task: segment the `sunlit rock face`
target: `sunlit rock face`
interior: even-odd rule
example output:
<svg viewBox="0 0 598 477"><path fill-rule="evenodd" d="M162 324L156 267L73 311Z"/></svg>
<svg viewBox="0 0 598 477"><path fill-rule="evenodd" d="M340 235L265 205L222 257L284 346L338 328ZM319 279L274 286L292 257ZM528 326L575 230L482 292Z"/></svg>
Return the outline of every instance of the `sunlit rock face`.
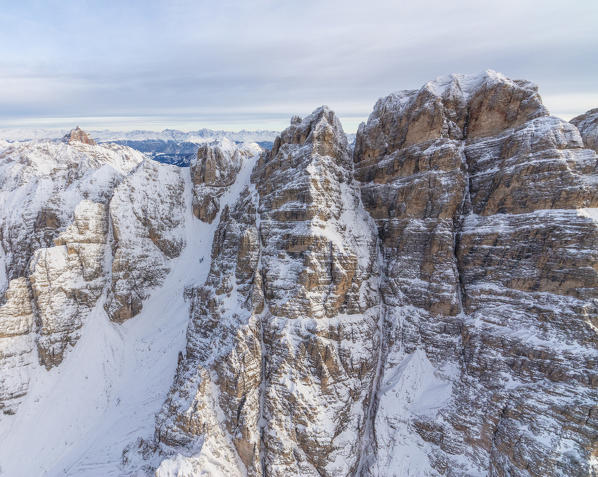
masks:
<svg viewBox="0 0 598 477"><path fill-rule="evenodd" d="M40 365L48 369L61 363L66 349L75 345L80 336L80 330L102 293L106 282L105 257L109 235L108 206L115 187L144 160L143 155L129 148L109 144L98 146L77 141L65 142L42 141L11 144L0 153L0 360L0 408L4 413L13 414L29 387L30 369Z"/></svg>
<svg viewBox="0 0 598 477"><path fill-rule="evenodd" d="M488 72L473 77L454 75L425 84L420 90L398 92L380 100L357 134L354 151L349 151L339 122L325 106L304 119L295 118L253 169L252 182L234 206L224 210L215 236L210 274L204 287L193 291L188 343L168 399L158 419L155 439L144 451L162 456L156 475L179 475L202 471L212 475L588 475L597 449L597 266L598 254L596 153L585 148L577 127L548 115L533 84Z"/></svg>
<svg viewBox="0 0 598 477"><path fill-rule="evenodd" d="M48 368L60 364L67 345L74 345L80 336L80 330L86 317L95 305L103 290L105 281L103 268L108 229L105 204L83 200L78 204L74 214L74 221L54 241L55 247L37 249L31 261L29 275L37 316L39 337L37 342L40 362Z"/></svg>
<svg viewBox="0 0 598 477"><path fill-rule="evenodd" d="M86 132L82 130L77 126L76 128L72 130L63 137L63 142L70 144L80 143L90 145L95 145L96 143Z"/></svg>
<svg viewBox="0 0 598 477"><path fill-rule="evenodd" d="M189 170L161 164L148 160L140 153L127 147L110 144L98 145L75 138L87 136L81 131L69 136L70 140L59 142L45 141L10 144L0 154L0 399L0 409L6 414L13 414L29 388L30 370L40 365L48 370L62 363L65 353L79 342L83 328L94 308L104 308L112 321L121 322L137 314L151 291L160 286L170 267L170 261L178 256L185 245L182 229L186 211L185 180L190 183Z"/></svg>

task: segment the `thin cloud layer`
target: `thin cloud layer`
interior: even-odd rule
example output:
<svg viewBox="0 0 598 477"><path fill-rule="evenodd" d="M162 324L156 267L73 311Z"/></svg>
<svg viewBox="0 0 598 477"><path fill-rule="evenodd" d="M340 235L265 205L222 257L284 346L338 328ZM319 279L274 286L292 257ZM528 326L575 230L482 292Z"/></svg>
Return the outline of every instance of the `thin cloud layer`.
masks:
<svg viewBox="0 0 598 477"><path fill-rule="evenodd" d="M405 2L372 0L368 2L304 0L300 2L259 0L252 2L231 1L215 2L14 2L0 11L0 42L3 46L3 60L0 66L0 126L27 125L61 126L61 119L77 118L101 121L100 117L116 117L131 127L283 128L292 113L305 114L323 103L338 111L349 131L368 115L376 98L396 89L417 88L426 81L451 72L475 73L490 68L512 77L534 80L553 114L569 117L598 105L598 36L595 32L598 3L592 0L567 3L559 1L531 2L439 1Z"/></svg>

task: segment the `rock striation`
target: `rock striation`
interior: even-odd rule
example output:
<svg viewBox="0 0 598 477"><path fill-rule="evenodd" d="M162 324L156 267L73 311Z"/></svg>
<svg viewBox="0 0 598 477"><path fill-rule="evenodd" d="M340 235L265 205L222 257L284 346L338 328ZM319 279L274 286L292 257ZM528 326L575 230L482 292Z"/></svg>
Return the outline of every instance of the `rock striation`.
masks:
<svg viewBox="0 0 598 477"><path fill-rule="evenodd" d="M261 157L252 174L252 182L233 207L224 210L212 247L212 263L206 284L193 292L191 321L185 358L181 361L172 390L157 423L158 446L192 450L202 441L201 450L187 461L195 473L208 468L215 474L239 475L247 471L252 475L345 475L357 469L359 452L377 366L375 349L379 347L376 236L371 220L360 207L359 190L352 178L352 160L342 128L334 113L324 106L283 132L271 151ZM164 461L156 474L169 475L166 469L173 463Z"/></svg>
<svg viewBox="0 0 598 477"><path fill-rule="evenodd" d="M473 78L455 75L426 84L421 90L396 93L379 101L367 123L359 128L354 156L356 177L361 183L363 204L376 221L381 238L385 280L380 290L386 307L382 374L364 475L407 475L412 472L433 475L588 475L597 443L596 334L596 224L593 213L597 203L596 154L584 148L577 128L548 115L531 83L511 81L493 71Z"/></svg>

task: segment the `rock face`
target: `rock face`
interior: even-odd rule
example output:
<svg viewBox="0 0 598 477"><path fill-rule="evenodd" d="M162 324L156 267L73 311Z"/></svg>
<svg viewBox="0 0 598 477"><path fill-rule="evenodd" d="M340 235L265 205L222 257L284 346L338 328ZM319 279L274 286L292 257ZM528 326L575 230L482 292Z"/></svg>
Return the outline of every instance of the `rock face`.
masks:
<svg viewBox="0 0 598 477"><path fill-rule="evenodd" d="M385 280L380 290L386 306L382 373L365 475L447 474L452 475L588 475L597 440L596 337L596 244L598 230L592 217L598 200L596 184L596 154L584 148L576 127L547 115L533 86L490 72L477 78L454 76L429 83L417 92L402 92L380 100L366 124L358 131L354 160L364 205L376 221L381 238ZM433 125L421 133L413 124Z"/></svg>
<svg viewBox="0 0 598 477"><path fill-rule="evenodd" d="M219 200L223 193L234 183L241 166L242 160L259 153L259 149L251 145L245 145L239 149L231 140L224 138L201 145L198 150L196 159L191 162L190 169L193 186L193 212L196 217L205 222L209 223L213 221L220 209Z"/></svg>
<svg viewBox="0 0 598 477"><path fill-rule="evenodd" d="M113 145L91 146L75 142L71 144L44 142L12 144L0 153L0 294L0 317L0 408L5 413L13 413L29 386L30 370L39 365L49 368L59 364L67 347L75 344L80 337L80 329L102 293L106 279L104 268L105 252L109 229L107 209L114 187L144 160L142 155L128 148Z"/></svg>
<svg viewBox="0 0 598 477"><path fill-rule="evenodd" d="M246 470L252 475L345 475L356 469L377 368L376 350L379 346L376 237L373 223L360 207L359 190L352 178L352 162L344 133L335 114L323 107L283 132L271 152L261 157L252 175L252 186L244 191L236 205L224 211L213 243L211 271L204 287L194 291L186 357L181 363L172 390L159 420L157 434L160 445L193 449L203 440L201 451L190 458L189 463L194 472L212 468L215 475L240 475ZM170 460L161 465L157 475L167 475Z"/></svg>
<svg viewBox="0 0 598 477"><path fill-rule="evenodd" d="M86 317L94 306L101 294L105 283L103 266L108 229L105 204L83 200L78 204L74 214L74 221L56 238L54 247L38 249L31 260L29 276L37 315L39 337L37 343L40 362L48 368L61 363L66 346L75 344L79 337L79 331Z"/></svg>
<svg viewBox="0 0 598 477"><path fill-rule="evenodd" d="M82 130L77 126L76 128L72 130L63 137L63 142L68 144L79 143L90 145L95 145L96 143L86 132Z"/></svg>
<svg viewBox="0 0 598 477"><path fill-rule="evenodd" d="M182 234L182 227L185 216L184 199L184 178L182 172L189 170L165 166L153 161L145 161L118 185L110 202L110 215L113 237L112 250L111 282L106 303L104 307L112 320L121 322L136 315L141 309L143 300L149 296L149 289L160 284L170 269L168 264L169 260L178 257L185 244Z"/></svg>
<svg viewBox="0 0 598 477"><path fill-rule="evenodd" d="M339 122L325 106L304 119L295 118L253 170L252 183L233 206L224 210L214 240L211 269L205 285L193 291L186 349L167 400L158 418L154 441L141 444L142 454L156 463L156 475L353 475L370 476L427 475L589 475L596 470L598 431L597 349L598 235L597 155L585 147L575 126L548 115L533 84L489 72L473 77L454 75L428 83L419 90L396 93L380 100L367 122L358 131L352 158Z"/></svg>
<svg viewBox="0 0 598 477"><path fill-rule="evenodd" d="M583 139L585 146L598 152L598 107L572 119L570 122L577 127Z"/></svg>
<svg viewBox="0 0 598 477"><path fill-rule="evenodd" d="M0 410L4 414L14 414L20 401L27 391L29 382L27 370L35 361L34 347L35 343L32 334L34 330L35 322L30 286L26 278L22 277L11 281L9 286L4 295L4 302L0 307L0 363L1 367L0 382Z"/></svg>

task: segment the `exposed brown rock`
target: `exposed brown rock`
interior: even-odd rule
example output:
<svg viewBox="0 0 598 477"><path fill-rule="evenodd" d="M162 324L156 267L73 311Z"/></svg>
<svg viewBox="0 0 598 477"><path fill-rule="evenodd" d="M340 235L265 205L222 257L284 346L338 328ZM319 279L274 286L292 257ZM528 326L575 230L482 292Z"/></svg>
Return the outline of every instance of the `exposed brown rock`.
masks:
<svg viewBox="0 0 598 477"><path fill-rule="evenodd" d="M196 217L205 222L212 223L220 209L220 197L235 181L243 161L256 154L257 150L251 145L245 145L238 147L232 142L225 138L199 146L196 159L192 161L190 166L191 180L193 184L193 212Z"/></svg>
<svg viewBox="0 0 598 477"><path fill-rule="evenodd" d="M376 241L373 226L366 215L358 215L358 190L351 182L351 158L339 121L328 108L321 108L300 122L295 120L277 141L273 150L261 157L252 175L252 190L247 189L232 208L224 210L214 240L211 269L205 286L195 292L186 355L177 372L176 380L159 421L157 435L159 445L190 446L204 437L203 452L192 462L197 472L211 453L218 449L217 465L222 474L235 475L241 472L237 458L251 475L344 475L356 469L368 402L374 385L376 362L374 349L379 345L377 304L378 296L371 281L376 267ZM217 408L224 412L224 422L217 426ZM227 311L234 302L235 312ZM318 425L317 433L308 427ZM362 348L363 354L352 352Z"/></svg>
<svg viewBox="0 0 598 477"><path fill-rule="evenodd" d="M380 100L356 138L356 176L362 183L362 201L377 222L384 249L386 275L381 294L390 306L386 315L383 377L370 452L378 453L365 475L384 475L379 465L400 466L392 455L403 455L405 439L417 432L431 472L465 475L478 472L496 475L585 475L590 472L590 456L598 431L598 421L572 418L566 410L577 407L592 414L598 395L591 379L595 365L597 307L594 303L598 282L595 247L598 236L597 224L579 209L597 207L596 155L585 149L576 130L563 121L547 116L533 86L488 74L475 80L476 87L465 93L462 84L473 84L470 78L457 77L428 84L417 92L405 92ZM428 372L428 379L451 389L432 416L424 418L406 407L397 412L396 399L406 399L400 384ZM563 428L576 442L566 457L554 449L572 443L562 435ZM417 355L420 368L409 370ZM400 369L402 380L392 381Z"/></svg>
<svg viewBox="0 0 598 477"><path fill-rule="evenodd" d="M63 142L70 144L76 143L80 143L90 145L94 145L97 143L91 138L90 138L88 134L77 126L76 128L72 130L63 137Z"/></svg>
<svg viewBox="0 0 598 477"><path fill-rule="evenodd" d="M386 476L407 475L586 476L598 473L598 157L594 151L595 111L567 123L548 115L534 85L489 71L477 76L452 75L379 100L367 122L360 126L352 153L336 114L323 106L305 118L294 117L269 151L260 156L248 180L250 148L222 141L204 145L188 170L141 160L130 165L127 152L77 142L10 147L0 153L0 193L7 204L29 186L41 195L19 209L8 207L0 224L1 264L7 271L0 307L0 410L13 414L29 387L29 370L38 355L46 367L59 365L70 345L75 345L91 308L119 323L136 315L176 262L197 221L217 222L206 282L184 288L191 310L185 352L180 354L175 379L157 419L154 438L138 441L123 452L124 473L247 476ZM146 461L131 458L135 451Z"/></svg>

